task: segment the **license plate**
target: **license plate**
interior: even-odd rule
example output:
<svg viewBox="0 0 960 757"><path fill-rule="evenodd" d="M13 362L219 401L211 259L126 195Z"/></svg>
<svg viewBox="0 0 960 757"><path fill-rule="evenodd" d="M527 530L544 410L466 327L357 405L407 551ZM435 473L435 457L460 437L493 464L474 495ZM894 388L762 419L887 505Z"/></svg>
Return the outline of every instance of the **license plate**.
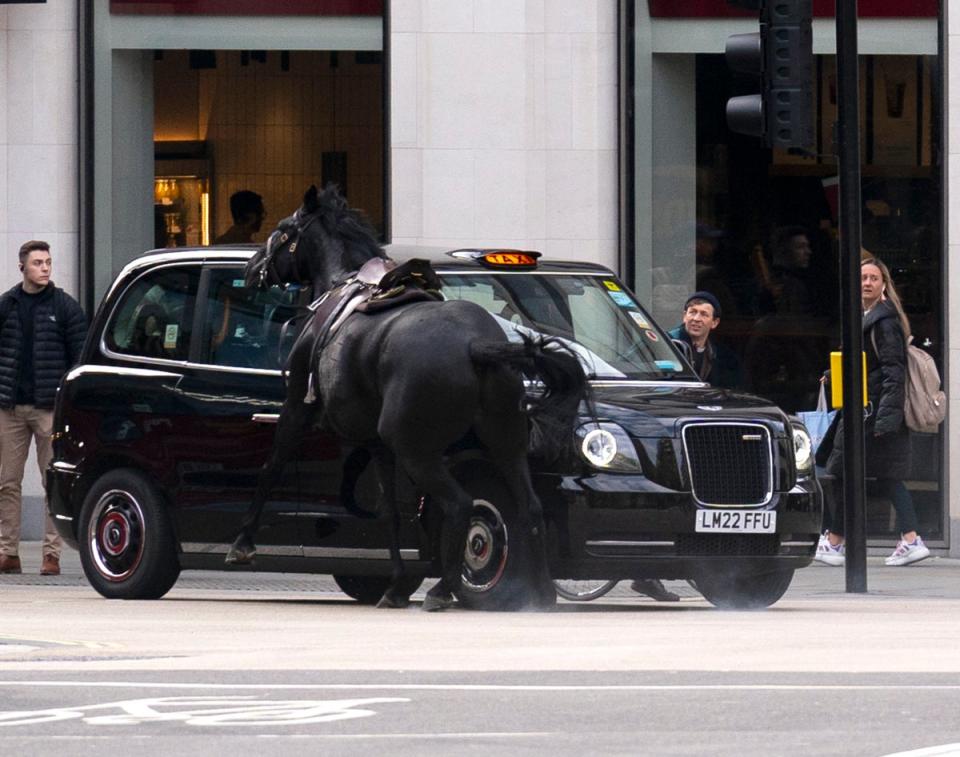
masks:
<svg viewBox="0 0 960 757"><path fill-rule="evenodd" d="M776 511L737 510L697 510L695 532L722 533L774 533L776 529Z"/></svg>

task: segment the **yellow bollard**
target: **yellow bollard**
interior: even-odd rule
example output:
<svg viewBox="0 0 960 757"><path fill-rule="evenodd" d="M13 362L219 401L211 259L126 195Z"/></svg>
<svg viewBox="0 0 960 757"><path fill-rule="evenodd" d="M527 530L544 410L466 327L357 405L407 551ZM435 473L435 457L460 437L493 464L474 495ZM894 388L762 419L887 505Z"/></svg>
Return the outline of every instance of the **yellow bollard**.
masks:
<svg viewBox="0 0 960 757"><path fill-rule="evenodd" d="M834 351L830 353L830 360L831 374L830 378L831 390L831 401L832 407L836 409L841 408L843 404L842 364L843 352ZM865 408L868 402L867 391L867 373L866 352L862 353L863 363L862 373L863 385L863 404Z"/></svg>

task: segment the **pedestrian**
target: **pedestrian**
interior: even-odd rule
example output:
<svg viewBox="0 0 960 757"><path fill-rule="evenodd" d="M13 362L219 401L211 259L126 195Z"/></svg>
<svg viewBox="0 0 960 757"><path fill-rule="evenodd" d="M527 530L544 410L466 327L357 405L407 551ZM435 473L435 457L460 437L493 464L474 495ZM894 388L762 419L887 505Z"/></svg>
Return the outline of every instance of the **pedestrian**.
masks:
<svg viewBox="0 0 960 757"><path fill-rule="evenodd" d="M895 510L900 538L894 551L884 562L889 566L907 565L928 557L930 553L919 534L917 514L910 494L903 481L911 471L911 442L904 415L908 341L910 336L910 325L887 266L874 256L864 256L861 261L861 280L863 316L863 342L867 357L867 379L868 413L864 423L865 445L864 450L866 477L876 479L877 492L891 501ZM827 530L820 540L815 559L830 565L844 565L845 559L843 509L835 500ZM833 448L826 464L827 472L836 477L834 493L842 492L843 458L843 432L841 419L833 438Z"/></svg>
<svg viewBox="0 0 960 757"><path fill-rule="evenodd" d="M693 367L702 380L721 388L738 388L741 383L741 375L739 362L735 354L727 347L713 338L713 331L720 325L721 307L718 298L709 291L697 291L690 295L685 301L681 324L668 333L671 338L686 344L689 348L689 357Z"/></svg>
<svg viewBox="0 0 960 757"><path fill-rule="evenodd" d="M253 235L260 231L265 215L265 209L261 195L249 190L241 190L231 195L229 202L233 225L214 240L214 244L228 244L249 243L253 241Z"/></svg>
<svg viewBox="0 0 960 757"><path fill-rule="evenodd" d="M35 442L38 463L45 488L45 473L52 457L52 431L54 398L61 378L79 360L86 334L87 322L80 305L50 280L52 262L48 242L33 240L22 245L19 252L19 266L24 279L0 297L0 573L20 573L19 545L22 513L22 481L31 439ZM41 575L59 575L61 540L47 511L42 546Z"/></svg>

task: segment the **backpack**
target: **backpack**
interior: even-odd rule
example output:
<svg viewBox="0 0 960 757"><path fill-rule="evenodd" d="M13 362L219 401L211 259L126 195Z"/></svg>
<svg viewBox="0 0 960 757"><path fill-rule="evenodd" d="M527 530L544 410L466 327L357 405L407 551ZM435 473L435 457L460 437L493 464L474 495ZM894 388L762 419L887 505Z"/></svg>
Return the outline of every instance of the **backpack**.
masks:
<svg viewBox="0 0 960 757"><path fill-rule="evenodd" d="M913 336L908 338L907 351L907 372L905 384L905 401L904 414L906 425L911 431L923 433L936 433L939 426L945 418L947 407L945 394L941 389L941 380L934 360L928 353L912 344ZM871 338L875 352L878 354L874 333L871 329Z"/></svg>

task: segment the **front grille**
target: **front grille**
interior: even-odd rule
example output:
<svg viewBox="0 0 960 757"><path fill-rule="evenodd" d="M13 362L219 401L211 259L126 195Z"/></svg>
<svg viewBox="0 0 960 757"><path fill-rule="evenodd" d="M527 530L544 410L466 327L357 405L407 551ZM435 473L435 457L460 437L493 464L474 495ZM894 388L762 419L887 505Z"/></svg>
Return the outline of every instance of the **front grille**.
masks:
<svg viewBox="0 0 960 757"><path fill-rule="evenodd" d="M683 534L676 538L676 552L678 556L693 557L729 557L774 556L779 554L780 543L778 534L759 534L751 535L729 534Z"/></svg>
<svg viewBox="0 0 960 757"><path fill-rule="evenodd" d="M694 497L703 505L728 506L761 505L769 501L772 495L772 449L769 430L761 424L695 423L683 427L683 444Z"/></svg>

